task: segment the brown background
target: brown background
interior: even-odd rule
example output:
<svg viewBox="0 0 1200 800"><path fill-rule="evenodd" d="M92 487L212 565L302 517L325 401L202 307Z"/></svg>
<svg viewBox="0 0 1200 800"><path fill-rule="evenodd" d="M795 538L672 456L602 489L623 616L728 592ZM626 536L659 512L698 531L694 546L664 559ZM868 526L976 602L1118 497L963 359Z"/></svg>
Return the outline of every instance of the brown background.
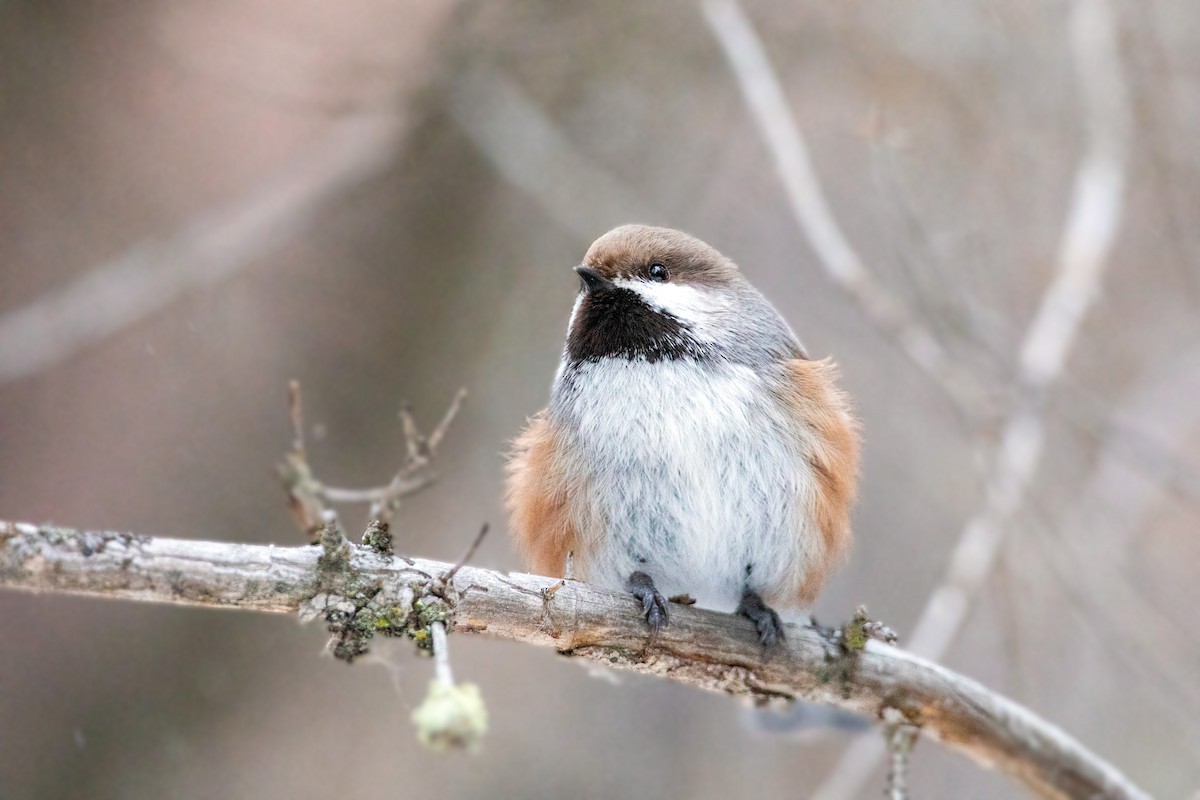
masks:
<svg viewBox="0 0 1200 800"><path fill-rule="evenodd" d="M442 483L401 510L400 549L453 560L485 519L499 526L504 441L545 401L576 283L569 270L599 232L631 220L683 227L725 250L781 309L815 355L835 354L866 423L867 449L856 553L816 610L837 620L862 601L904 634L938 581L963 522L982 501L975 445L942 393L827 280L791 215L771 160L696 4L296 2L23 2L0 3L0 319L153 242L152 275L170 278L181 262L179 230L302 167L349 120L397 123L403 132L378 166L326 196L301 224L268 226L278 240L231 273L192 290L56 361L0 384L0 517L239 542L298 542L271 465L290 441L283 397L289 377L305 384L313 464L332 483L369 486L396 468L402 443L396 410L405 399L432 422L460 384L473 393L445 448ZM431 672L404 647L379 647L374 664L350 668L322 655L323 631L280 618L0 593L0 798L307 797L804 797L816 788L850 737L834 731L806 744L748 734L732 701L656 680L601 681L543 651L480 639L454 640L455 671L484 689L493 728L480 758L434 758L416 745L408 720ZM947 664L1009 694L1077 735L1159 797L1182 797L1200 788L1200 664L1197 418L1200 166L1200 16L1191 0L1118 1L1121 58L1135 113L1125 204L1109 277L1051 405L1049 448L1035 487ZM1012 379L1015 347L1051 274L1085 131L1067 39L1067 3L854 1L748 4L802 123L833 210L870 267L930 325L963 366L1002 387ZM924 743L913 761L917 797L1017 797L1013 785ZM504 569L519 565L503 535L488 539L476 563ZM8 341L0 349L39 349L45 341Z"/></svg>

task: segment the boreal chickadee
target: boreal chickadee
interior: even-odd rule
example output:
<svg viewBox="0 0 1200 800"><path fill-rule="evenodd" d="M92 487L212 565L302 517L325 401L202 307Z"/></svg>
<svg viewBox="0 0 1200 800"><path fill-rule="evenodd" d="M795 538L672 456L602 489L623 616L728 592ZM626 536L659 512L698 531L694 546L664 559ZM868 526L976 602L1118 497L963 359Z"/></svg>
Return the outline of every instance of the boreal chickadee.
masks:
<svg viewBox="0 0 1200 800"><path fill-rule="evenodd" d="M687 593L702 607L737 612L753 620L764 645L783 637L778 611L798 612L808 608L849 546L860 451L859 430L830 360L811 360L790 327L729 259L698 239L675 230L627 224L598 238L576 270L582 281L548 408L534 416L512 448L507 498L513 535L532 571L562 576L568 553L573 553L574 576L607 587L627 589L640 601L653 636L669 620L668 596Z"/></svg>

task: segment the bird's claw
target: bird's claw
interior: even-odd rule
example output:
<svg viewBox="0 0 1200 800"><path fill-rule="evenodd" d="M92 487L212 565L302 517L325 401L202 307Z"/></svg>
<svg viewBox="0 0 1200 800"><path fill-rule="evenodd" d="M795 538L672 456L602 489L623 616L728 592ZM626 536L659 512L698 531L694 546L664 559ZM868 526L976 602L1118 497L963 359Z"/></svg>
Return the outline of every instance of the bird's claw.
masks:
<svg viewBox="0 0 1200 800"><path fill-rule="evenodd" d="M762 647L769 648L785 640L783 624L778 614L763 602L761 598L756 592L748 591L744 594L736 612L754 622Z"/></svg>
<svg viewBox="0 0 1200 800"><path fill-rule="evenodd" d="M661 629L666 626L669 620L667 601L657 590L652 590L642 597L643 614L649 626L652 640L656 638Z"/></svg>
<svg viewBox="0 0 1200 800"><path fill-rule="evenodd" d="M650 629L651 642L655 640L660 632L669 622L668 600L655 588L653 581L648 574L641 572L634 572L627 581L628 591L642 603L642 613Z"/></svg>

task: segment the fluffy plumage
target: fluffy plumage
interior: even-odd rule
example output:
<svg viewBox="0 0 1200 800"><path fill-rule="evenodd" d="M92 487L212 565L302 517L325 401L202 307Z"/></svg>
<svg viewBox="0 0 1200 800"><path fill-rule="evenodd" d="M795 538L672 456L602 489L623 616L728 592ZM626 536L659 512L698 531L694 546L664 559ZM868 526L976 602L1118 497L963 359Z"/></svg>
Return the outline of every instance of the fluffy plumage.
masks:
<svg viewBox="0 0 1200 800"><path fill-rule="evenodd" d="M512 448L508 493L512 534L533 571L561 576L568 551L573 551L576 577L615 588L624 587L632 572L645 572L664 595L688 593L704 606L732 612L750 591L781 611L807 609L848 547L859 457L857 426L830 361L810 361L790 328L729 260L703 242L674 230L626 225L604 235L590 248L581 267L589 282L577 298L549 408L535 416Z"/></svg>

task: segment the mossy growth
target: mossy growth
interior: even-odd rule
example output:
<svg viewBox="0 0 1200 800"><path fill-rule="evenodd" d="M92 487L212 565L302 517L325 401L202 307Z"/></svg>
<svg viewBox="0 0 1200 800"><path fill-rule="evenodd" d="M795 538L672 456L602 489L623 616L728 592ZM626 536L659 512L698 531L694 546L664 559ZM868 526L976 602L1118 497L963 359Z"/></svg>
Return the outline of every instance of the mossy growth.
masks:
<svg viewBox="0 0 1200 800"><path fill-rule="evenodd" d="M373 520L369 524L362 538L362 544L381 555L390 556L394 555L393 538L387 523L380 520Z"/></svg>
<svg viewBox="0 0 1200 800"><path fill-rule="evenodd" d="M841 642L843 649L850 653L858 653L865 649L868 639L867 626L870 622L865 606L859 606L851 620L841 630Z"/></svg>
<svg viewBox="0 0 1200 800"><path fill-rule="evenodd" d="M318 560L317 575L319 590L331 597L323 613L332 637L330 649L338 659L350 662L369 652L369 643L375 636L406 637L415 643L419 651L427 654L433 652L429 626L440 621L450 627L453 622L453 598L449 588L436 579L431 578L404 589L400 596L385 591L382 583L365 583L351 565L354 547L327 526L322 536L323 553Z"/></svg>
<svg viewBox="0 0 1200 800"><path fill-rule="evenodd" d="M329 646L337 658L350 662L369 652L369 643L375 636L406 637L413 641L421 652L432 652L432 642L428 627L438 621L452 627L455 596L452 587L443 580L430 576L395 591L387 591L379 580L367 580L354 565L355 553L369 549L379 555L392 556L392 539L387 525L380 521L373 522L364 534L362 548L347 541L333 520L327 520L318 539L322 551L316 566L316 596L325 598L324 617L333 638Z"/></svg>
<svg viewBox="0 0 1200 800"><path fill-rule="evenodd" d="M330 587L338 581L347 577L352 551L350 543L346 540L335 521L327 521L321 531L318 541L323 553L318 557L317 568L319 585L323 588Z"/></svg>
<svg viewBox="0 0 1200 800"><path fill-rule="evenodd" d="M844 698L851 694L854 675L858 665L859 654L865 650L867 642L871 637L870 632L871 621L864 606L859 606L851 619L836 630L818 627L818 631L825 643L825 666L817 672L817 677L823 683L838 683Z"/></svg>
<svg viewBox="0 0 1200 800"><path fill-rule="evenodd" d="M419 611L414 607L406 609L400 606L386 606L370 600L362 606L350 609L334 608L325 612L329 630L334 636L331 646L335 656L349 663L369 651L369 641L377 636L410 638L421 652L428 654L432 652L432 641L427 623L423 625L422 620L436 618L448 622L451 616L448 609L433 611L437 604L425 604L423 609Z"/></svg>

